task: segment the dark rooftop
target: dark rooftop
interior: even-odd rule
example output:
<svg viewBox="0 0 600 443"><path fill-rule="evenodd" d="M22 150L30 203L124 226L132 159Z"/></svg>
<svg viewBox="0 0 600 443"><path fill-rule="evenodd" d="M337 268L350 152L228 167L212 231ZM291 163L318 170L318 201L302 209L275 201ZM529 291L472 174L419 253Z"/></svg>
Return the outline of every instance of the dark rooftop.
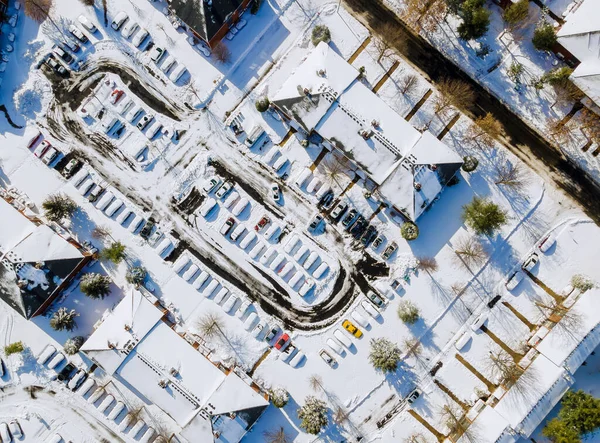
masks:
<svg viewBox="0 0 600 443"><path fill-rule="evenodd" d="M171 0L170 6L177 16L182 20L199 35L208 42L212 39L234 11L236 11L243 2L243 0L212 0L210 3L204 0Z"/></svg>

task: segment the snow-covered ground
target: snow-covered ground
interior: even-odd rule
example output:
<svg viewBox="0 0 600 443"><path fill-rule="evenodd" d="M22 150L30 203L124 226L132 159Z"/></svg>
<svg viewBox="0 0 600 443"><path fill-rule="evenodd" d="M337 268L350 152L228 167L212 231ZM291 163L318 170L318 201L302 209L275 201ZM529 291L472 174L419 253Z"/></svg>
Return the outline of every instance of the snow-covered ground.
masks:
<svg viewBox="0 0 600 443"><path fill-rule="evenodd" d="M67 226L80 241L89 240L100 248L114 240L126 244L127 260L119 265L94 262L84 272L102 272L113 278L112 293L103 300L92 300L82 295L76 280L50 308L49 314L61 305L79 312L77 329L71 333L53 331L46 316L28 322L1 305L4 345L20 339L28 346L25 355L6 358L9 374L3 378L6 399L0 406L0 420L19 417L28 437L42 440L56 432L73 441L130 439L88 402L53 379L56 373L37 364L34 359L50 342L59 350L70 335L89 336L106 310L118 304L128 286L124 276L128 265L141 264L149 273L146 285L169 311L177 332L199 334L197 322L211 312L221 317L229 340L207 339L202 342L212 360L240 366L263 388L284 387L290 394L290 401L282 410L271 406L243 441L263 442L263 432L281 426L298 442L315 441L300 429L296 411L308 394L320 396L333 409L343 407L349 419L330 426L318 439L331 442L363 435L367 441L399 441L417 431L434 438L409 412L403 398L418 385L424 394L411 407L440 432L446 432L438 408L452 401L427 372L440 360L444 363L435 378L465 403L486 386L455 358L454 341L466 331L473 336L460 355L485 375L487 352L500 349L489 335L468 327L497 293L533 324L541 322L541 313L535 302L550 297L528 277L512 292L505 290L504 281L549 230L559 234L557 245L544 254L533 274L547 286L559 292L576 272L598 278L595 266L599 239L598 230L575 205L499 145L483 152L463 139L470 122L462 115L442 139L461 156L475 155L481 160L475 173L463 173L419 219L420 238L410 243L403 240L393 210L380 210L376 198L366 198L363 187L344 176L330 180L317 146L302 147L301 137L270 113L258 114L253 103L259 96L273 95L311 51L310 30L316 23L330 27L333 47L346 60L358 51L352 65L365 68L365 82L373 87L381 81L396 58L378 60L372 43L359 50L369 32L334 1L266 1L232 41L226 41L232 55L226 64L198 53L186 42L187 34L173 28L162 12L162 2L108 0L109 21L121 9L149 30L153 40L186 66L189 73L176 85L140 51L105 24L101 9L86 8L78 0L56 3L53 15L60 27L75 21L81 12L92 18L100 29L78 55L82 59L81 70L62 82L52 74L32 67L60 36L51 24L37 25L20 14L14 51L0 89L11 117L25 128L14 128L1 119L0 184L17 188L28 196L38 212L46 196L59 192L70 196L80 207ZM379 249L362 250L339 224L325 223L314 233L305 229L317 210L317 192L297 183L298 177L310 166L314 176L365 216L387 240ZM491 257L481 266L470 270L457 263L454 245L471 233L461 220L461 207L475 196L491 198L508 213L508 223L498 232L481 240ZM411 92L403 95L398 86L406 75L417 73L401 58L396 69L376 93L402 116L407 116L428 90L433 92L408 123L439 136L457 111L438 117L432 107L436 89L419 75ZM26 148L39 130L65 156L84 159L92 183L107 188L126 205L109 218L101 208L101 201L89 202L74 178L66 181L55 168L64 166L63 156L47 167ZM529 328L500 302L488 315L486 328L515 351L530 337ZM380 336L398 344L405 356L397 372L385 375L373 370L368 358L371 339ZM128 209L146 219L153 219L172 245L163 252L131 232L133 215L121 225L117 219ZM307 356L295 367L262 338L273 326L289 333L296 348ZM511 92L511 102L532 118L547 111L552 98ZM495 184L495 168L506 161L523 167L524 186L518 189ZM223 123L235 121L248 132L259 124L267 133L251 150ZM149 125L141 131L126 116L139 105L144 110L133 122L150 113L164 127L149 140ZM222 198L203 195L202 188L214 175L232 182L235 188ZM408 299L420 309L420 318L413 326L403 323L396 313L399 303ZM380 317L374 318L367 312L366 284L387 299ZM172 433L179 427L155 406L147 406L145 421L157 420ZM338 329L353 344L339 356L326 343ZM219 232L229 216L247 230L235 241ZM106 390L136 408L135 396L114 380ZM299 264L296 254L303 246L320 257L310 266ZM240 246L265 214L271 221L244 249ZM316 284L305 298L298 294L301 283L291 286L292 274ZM364 331L363 338L352 338L340 325L348 318ZM24 386L44 385L35 402L24 402ZM419 257L436 258L437 271L416 270ZM339 366L331 369L318 355L323 348L336 357ZM505 80L502 67L480 78L495 84ZM538 54L528 69L540 71L553 65ZM380 253L392 240L399 248L385 263ZM272 201L270 186L275 181L284 193L281 202ZM198 212L211 197L218 205L205 217ZM275 257L262 261L271 246L283 260L272 270ZM95 227L108 228L111 238L99 239L92 236ZM314 393L308 380L318 374L324 387ZM89 367L90 362L80 355L68 358L78 367ZM102 125L120 119L123 130L114 126L105 137ZM407 353L408 341L420 342L420 354ZM126 93L114 106L109 97L116 88ZM102 383L110 381L98 368L93 376ZM252 301L246 315L240 319L239 306ZM320 278L314 275L321 262L329 268ZM68 405L60 417L50 405ZM294 236L299 243L289 252L285 247ZM279 171L272 167L280 158L287 160ZM252 311L258 316L251 325L246 322ZM254 257L255 248L262 243L263 254ZM396 279L403 283L396 291L390 285ZM131 100L135 102L129 110L119 107ZM209 275L196 289L202 271ZM249 204L233 213L244 198ZM222 307L237 298L227 313ZM81 116L82 106L92 117ZM264 234L277 225L269 239ZM287 262L289 273L280 275Z"/></svg>

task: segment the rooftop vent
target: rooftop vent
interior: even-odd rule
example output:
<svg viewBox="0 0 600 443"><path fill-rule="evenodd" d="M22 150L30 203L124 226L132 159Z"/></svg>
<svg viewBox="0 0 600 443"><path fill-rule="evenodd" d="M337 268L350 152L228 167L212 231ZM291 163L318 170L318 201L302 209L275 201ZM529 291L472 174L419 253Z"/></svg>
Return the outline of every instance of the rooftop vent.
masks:
<svg viewBox="0 0 600 443"><path fill-rule="evenodd" d="M370 130L366 130L363 129L359 130L359 136L360 134L363 138L363 139L367 140L373 135L373 131L369 129Z"/></svg>
<svg viewBox="0 0 600 443"><path fill-rule="evenodd" d="M436 171L438 167L436 166L438 165L432 164L430 165L429 166L430 170L432 171Z"/></svg>
<svg viewBox="0 0 600 443"><path fill-rule="evenodd" d="M310 89L309 89L305 87L304 89L303 87L303 92L305 95L310 97L311 93Z"/></svg>
<svg viewBox="0 0 600 443"><path fill-rule="evenodd" d="M371 121L371 123L372 127L377 128L379 128L379 122L375 119Z"/></svg>
<svg viewBox="0 0 600 443"><path fill-rule="evenodd" d="M179 375L179 371L176 368L172 367L169 372L170 372L170 375L175 377L175 376Z"/></svg>
<svg viewBox="0 0 600 443"><path fill-rule="evenodd" d="M131 326L127 324L125 324L124 327L125 331L129 332L130 330L131 332Z"/></svg>
<svg viewBox="0 0 600 443"><path fill-rule="evenodd" d="M415 190L420 191L422 187L421 183L417 182L415 182L414 185Z"/></svg>
<svg viewBox="0 0 600 443"><path fill-rule="evenodd" d="M168 380L164 379L160 379L158 383L159 387L163 388L164 390L168 385Z"/></svg>
<svg viewBox="0 0 600 443"><path fill-rule="evenodd" d="M326 71L324 69L321 69L317 70L317 75L321 77L325 77L326 75Z"/></svg>
<svg viewBox="0 0 600 443"><path fill-rule="evenodd" d="M115 347L115 344L109 341L107 343L108 348L111 349L115 349L116 345Z"/></svg>
<svg viewBox="0 0 600 443"><path fill-rule="evenodd" d="M28 286L28 281L26 280L20 279L22 280L18 280L17 285L19 288L23 288Z"/></svg>

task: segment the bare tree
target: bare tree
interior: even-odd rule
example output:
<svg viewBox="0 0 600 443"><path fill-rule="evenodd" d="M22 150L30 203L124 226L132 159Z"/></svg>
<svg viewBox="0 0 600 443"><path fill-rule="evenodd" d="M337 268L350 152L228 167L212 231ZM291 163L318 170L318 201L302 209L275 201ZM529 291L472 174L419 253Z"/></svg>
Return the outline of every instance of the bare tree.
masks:
<svg viewBox="0 0 600 443"><path fill-rule="evenodd" d="M343 188L340 181L347 173L348 169L336 155L332 152L327 155L319 165L322 165L324 170L323 172L325 179L329 185L333 186L335 183L338 187Z"/></svg>
<svg viewBox="0 0 600 443"><path fill-rule="evenodd" d="M565 329L569 331L576 331L580 329L583 321L580 313L566 307L559 301L553 299L548 302L540 301L536 301L535 304L544 314L549 319L560 324Z"/></svg>
<svg viewBox="0 0 600 443"><path fill-rule="evenodd" d="M468 129L466 135L469 140L476 143L482 143L485 145L489 146L493 145L495 141L503 132L501 123L489 112L485 116L476 118L473 124Z"/></svg>
<svg viewBox="0 0 600 443"><path fill-rule="evenodd" d="M455 295L459 295L460 294L465 290L466 286L464 283L460 282L454 282L450 287L450 288Z"/></svg>
<svg viewBox="0 0 600 443"><path fill-rule="evenodd" d="M196 322L196 327L200 334L204 336L208 340L217 338L226 342L236 355L241 361L238 351L231 341L223 320L218 314L208 313L199 318Z"/></svg>
<svg viewBox="0 0 600 443"><path fill-rule="evenodd" d="M455 242L454 251L457 257L457 263L461 264L470 270L474 266L480 266L488 259L488 254L479 240L474 236L465 236L460 238Z"/></svg>
<svg viewBox="0 0 600 443"><path fill-rule="evenodd" d="M600 116L593 111L588 108L584 108L581 112L581 128L592 142L600 143Z"/></svg>
<svg viewBox="0 0 600 443"><path fill-rule="evenodd" d="M475 95L470 85L460 80L445 78L439 82L438 87L439 94L434 98L434 109L437 114L443 113L451 107L455 107L459 109L469 109L475 101Z"/></svg>
<svg viewBox="0 0 600 443"><path fill-rule="evenodd" d="M527 178L523 169L520 163L514 163L503 158L499 158L495 166L495 185L502 185L516 190L520 190L527 185Z"/></svg>
<svg viewBox="0 0 600 443"><path fill-rule="evenodd" d="M404 443L429 443L429 440L421 433L413 433L406 438L404 439Z"/></svg>
<svg viewBox="0 0 600 443"><path fill-rule="evenodd" d="M549 121L548 126L551 136L558 142L564 142L569 139L572 133L572 128L567 124L569 123L564 121L560 118L554 118Z"/></svg>
<svg viewBox="0 0 600 443"><path fill-rule="evenodd" d="M309 377L308 382L309 380L309 385L315 392L321 390L326 393L326 391L324 387L322 378L318 375L314 374Z"/></svg>
<svg viewBox="0 0 600 443"><path fill-rule="evenodd" d="M265 442L268 443L292 443L293 439L285 433L284 427L280 427L277 429L264 432Z"/></svg>
<svg viewBox="0 0 600 443"><path fill-rule="evenodd" d="M510 389L519 379L523 373L523 369L516 364L512 356L502 350L497 351L489 351L489 359L488 366L494 378L499 379L501 384Z"/></svg>
<svg viewBox="0 0 600 443"><path fill-rule="evenodd" d="M24 0L24 11L27 16L36 22L41 23L50 17L50 13L53 6L53 0Z"/></svg>
<svg viewBox="0 0 600 443"><path fill-rule="evenodd" d="M95 2L95 0L80 0L80 2L86 6L94 6Z"/></svg>
<svg viewBox="0 0 600 443"><path fill-rule="evenodd" d="M108 238L112 238L111 232L109 227L105 226L96 226L92 231L91 233L92 237L97 239L104 240Z"/></svg>
<svg viewBox="0 0 600 443"><path fill-rule="evenodd" d="M445 0L407 0L401 16L408 26L412 28L418 32L423 31L429 33L434 32L440 25L447 13L447 5Z"/></svg>
<svg viewBox="0 0 600 443"><path fill-rule="evenodd" d="M414 74L405 74L399 82L399 91L404 95L410 94L418 85L418 76Z"/></svg>
<svg viewBox="0 0 600 443"><path fill-rule="evenodd" d="M212 51L218 61L225 63L229 61L231 57L231 53L230 51L224 43L220 41L215 46Z"/></svg>
<svg viewBox="0 0 600 443"><path fill-rule="evenodd" d="M377 53L377 63L379 63L382 59L391 57L396 52L402 52L405 46L406 42L400 38L399 27L389 22L388 22L374 30L379 34L379 38L375 39L373 43Z"/></svg>
<svg viewBox="0 0 600 443"><path fill-rule="evenodd" d="M341 424L348 420L349 416L349 414L347 410L341 405L337 405L334 407L333 414L333 421L337 424Z"/></svg>
<svg viewBox="0 0 600 443"><path fill-rule="evenodd" d="M438 265L436 259L433 257L422 257L418 258L418 269L420 269L430 274L437 271L438 269Z"/></svg>

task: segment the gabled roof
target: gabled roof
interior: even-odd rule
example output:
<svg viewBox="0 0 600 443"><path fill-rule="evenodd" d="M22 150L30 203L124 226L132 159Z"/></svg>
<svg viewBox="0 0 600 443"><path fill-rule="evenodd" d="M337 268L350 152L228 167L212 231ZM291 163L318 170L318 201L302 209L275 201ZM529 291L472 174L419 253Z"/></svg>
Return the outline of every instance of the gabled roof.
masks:
<svg viewBox="0 0 600 443"><path fill-rule="evenodd" d="M233 12L237 10L243 2L243 0L170 0L170 7L181 20L182 20L205 40L208 42L214 37Z"/></svg>
<svg viewBox="0 0 600 443"><path fill-rule="evenodd" d="M585 0L575 11L567 16L566 22L557 33L557 37L561 37L596 32L600 32L600 3L596 0Z"/></svg>
<svg viewBox="0 0 600 443"><path fill-rule="evenodd" d="M256 407L267 406L269 403L260 393L252 389L248 389L248 384L244 381L235 373L230 373L212 395L210 398L210 403L214 408L209 409L212 415L217 415L227 413L233 411L240 411Z"/></svg>
<svg viewBox="0 0 600 443"><path fill-rule="evenodd" d="M335 52L328 44L321 42L296 69L272 99L272 102L278 106L291 116L309 132L314 129L320 120L325 114L333 102L342 92L348 88L360 73Z"/></svg>

